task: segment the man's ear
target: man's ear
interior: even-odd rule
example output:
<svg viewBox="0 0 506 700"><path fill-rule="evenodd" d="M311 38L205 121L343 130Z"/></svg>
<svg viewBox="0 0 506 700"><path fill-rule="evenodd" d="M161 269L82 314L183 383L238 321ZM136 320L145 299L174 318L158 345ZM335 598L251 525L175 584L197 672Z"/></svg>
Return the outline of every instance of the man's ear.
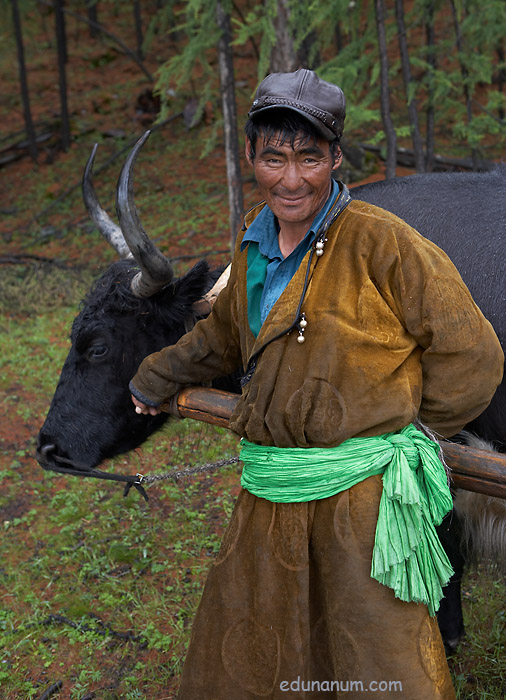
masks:
<svg viewBox="0 0 506 700"><path fill-rule="evenodd" d="M251 143L248 137L246 137L245 144L245 152L247 161L253 168L253 162L254 160L253 155L253 151Z"/></svg>
<svg viewBox="0 0 506 700"><path fill-rule="evenodd" d="M337 150L334 163L332 167L332 171L336 169L341 165L343 157L342 151L340 147L338 147Z"/></svg>

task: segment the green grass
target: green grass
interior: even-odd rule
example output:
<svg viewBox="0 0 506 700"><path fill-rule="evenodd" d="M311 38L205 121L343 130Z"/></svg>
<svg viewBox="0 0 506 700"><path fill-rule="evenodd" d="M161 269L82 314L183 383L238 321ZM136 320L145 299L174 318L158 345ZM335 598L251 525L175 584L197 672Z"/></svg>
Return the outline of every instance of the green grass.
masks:
<svg viewBox="0 0 506 700"><path fill-rule="evenodd" d="M456 654L449 662L452 672L458 700L494 700L506 697L506 589L504 577L481 568L477 571L468 572L464 581L464 609L466 629L466 635Z"/></svg>
<svg viewBox="0 0 506 700"><path fill-rule="evenodd" d="M40 669L47 669L51 681L62 677L76 698L85 690L102 691L113 682L115 697L125 697L129 689L146 687L146 697L162 697L167 687L174 687L184 657L190 626L208 567L217 550L223 526L233 498L223 490L222 480L234 475L231 469L215 477L203 477L183 485L168 484L150 489L151 501L148 506L134 493L124 500L120 490L108 484L37 475L29 484L29 506L26 502L27 483L16 479L1 500L12 504L21 491L24 508L19 515L3 522L0 587L4 613L0 623L0 646L2 653L1 695L3 699L17 698L22 686L27 698L40 691L44 681ZM214 446L219 435L196 426L193 432L195 460L207 460L209 444ZM159 436L160 446L167 440L167 452L171 452L170 436ZM222 449L234 450L227 436L223 435ZM116 669L124 669L119 677Z"/></svg>

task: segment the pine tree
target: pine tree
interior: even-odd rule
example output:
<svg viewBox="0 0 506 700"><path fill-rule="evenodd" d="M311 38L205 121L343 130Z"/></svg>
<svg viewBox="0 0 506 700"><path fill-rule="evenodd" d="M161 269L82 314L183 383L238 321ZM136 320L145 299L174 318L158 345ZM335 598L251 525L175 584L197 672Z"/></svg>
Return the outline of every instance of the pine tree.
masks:
<svg viewBox="0 0 506 700"><path fill-rule="evenodd" d="M347 97L346 133L358 135L372 144L387 144L390 175L396 153L395 141L412 137L417 169L432 169L438 138L451 136L456 150L472 149L477 157L491 135L495 138L493 147L497 153L506 142L503 119L506 112L504 42L506 31L506 3L502 0L489 0L485 5L479 0L416 0L408 6L397 0L397 22L389 12L385 17L382 45L380 50L375 14L380 0L364 2L353 0L314 0L309 4L294 0L264 0L244 10L231 3L232 44L236 46L252 45L254 53L252 61L257 83L271 70L290 70L304 66L315 68L322 78L339 84ZM195 83L197 73L199 106L195 119L199 120L205 102L217 102L220 90L215 62L219 36L216 21L216 1L188 0L181 6L170 0L164 6L157 21L163 26L173 23L171 31L186 34L186 44L161 68L158 86L161 93L169 84L177 90ZM450 1L456 9L460 51L455 38L456 24L451 22ZM424 135L426 152L424 165L422 139ZM390 117L385 116L387 100L390 105ZM498 89L480 89L492 85L494 79ZM388 53L389 65L380 68ZM419 118L424 112L426 116L425 123ZM288 47L281 52L281 42ZM479 11L480 22L474 20Z"/></svg>
<svg viewBox="0 0 506 700"><path fill-rule="evenodd" d="M383 0L375 0L375 6L380 66L381 100L381 111L383 124L387 142L386 169L386 179L396 177L397 147L397 138L391 114L389 80L388 76L389 68L387 52L387 45L385 23L385 8Z"/></svg>
<svg viewBox="0 0 506 700"><path fill-rule="evenodd" d="M32 160L37 161L38 153L35 130L32 119L29 94L27 74L26 70L22 29L18 3L17 0L11 0L12 8L12 17L17 49L20 87L26 131L28 140L28 149Z"/></svg>
<svg viewBox="0 0 506 700"><path fill-rule="evenodd" d="M217 13L217 24L221 33L218 48L221 96L224 128L229 200L230 233L231 249L233 253L237 234L242 224L244 211L239 153L234 78L233 56L231 42L230 14L225 11L221 0L218 0L216 9Z"/></svg>

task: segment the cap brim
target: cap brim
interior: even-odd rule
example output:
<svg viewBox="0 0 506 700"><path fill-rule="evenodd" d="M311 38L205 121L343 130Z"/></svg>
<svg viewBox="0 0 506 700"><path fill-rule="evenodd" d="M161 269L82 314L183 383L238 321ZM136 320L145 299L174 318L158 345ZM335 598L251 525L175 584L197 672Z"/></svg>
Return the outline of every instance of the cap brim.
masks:
<svg viewBox="0 0 506 700"><path fill-rule="evenodd" d="M290 105L278 104L273 105L269 105L256 109L252 109L249 113L249 117L253 119L260 114L270 110L289 110L298 113L314 126L316 130L325 141L334 141L337 137L337 135L320 121L302 109Z"/></svg>

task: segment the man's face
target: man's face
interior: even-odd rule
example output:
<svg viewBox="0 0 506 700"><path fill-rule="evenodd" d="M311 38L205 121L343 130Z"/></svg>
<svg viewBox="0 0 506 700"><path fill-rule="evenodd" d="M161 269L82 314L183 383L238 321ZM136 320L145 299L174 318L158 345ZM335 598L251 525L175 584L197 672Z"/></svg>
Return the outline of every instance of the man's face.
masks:
<svg viewBox="0 0 506 700"><path fill-rule="evenodd" d="M305 141L296 138L293 149L288 140L280 144L279 135L275 134L267 143L261 136L257 139L255 159L251 161L251 144L246 141L246 155L254 170L255 176L263 198L278 219L282 228L284 224L296 224L303 225L308 229L315 216L325 203L330 193L332 170L338 167L341 161L341 154L333 161L328 142L322 139Z"/></svg>

